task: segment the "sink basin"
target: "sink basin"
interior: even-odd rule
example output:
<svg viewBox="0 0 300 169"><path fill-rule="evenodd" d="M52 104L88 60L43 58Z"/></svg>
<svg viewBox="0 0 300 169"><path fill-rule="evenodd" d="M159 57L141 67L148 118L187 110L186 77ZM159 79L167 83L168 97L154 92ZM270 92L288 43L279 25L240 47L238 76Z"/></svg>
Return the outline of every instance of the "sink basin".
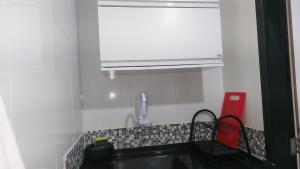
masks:
<svg viewBox="0 0 300 169"><path fill-rule="evenodd" d="M125 169L123 168L130 169L188 169L185 165L179 158L174 156L170 156L166 155L167 156L148 157L144 158L140 158L130 159L118 161L114 161L113 164L112 163L114 169Z"/></svg>

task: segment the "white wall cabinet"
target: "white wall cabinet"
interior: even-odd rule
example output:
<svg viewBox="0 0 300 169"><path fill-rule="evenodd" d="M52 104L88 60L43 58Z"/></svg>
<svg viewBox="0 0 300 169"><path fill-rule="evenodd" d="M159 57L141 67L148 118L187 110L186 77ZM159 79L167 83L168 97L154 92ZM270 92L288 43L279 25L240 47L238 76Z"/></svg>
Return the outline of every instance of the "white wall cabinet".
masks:
<svg viewBox="0 0 300 169"><path fill-rule="evenodd" d="M206 2L198 1L174 1L170 2L160 1L99 1L98 8L100 47L101 70L105 71L112 70L123 70L156 69L186 68L203 67L223 66L220 13L219 2L212 0Z"/></svg>

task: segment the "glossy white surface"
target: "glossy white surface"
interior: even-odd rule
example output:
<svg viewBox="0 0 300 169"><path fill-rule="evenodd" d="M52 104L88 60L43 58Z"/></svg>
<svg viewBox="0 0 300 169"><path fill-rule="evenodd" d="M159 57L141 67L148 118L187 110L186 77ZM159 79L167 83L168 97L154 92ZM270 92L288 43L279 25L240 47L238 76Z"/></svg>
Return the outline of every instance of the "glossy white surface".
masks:
<svg viewBox="0 0 300 169"><path fill-rule="evenodd" d="M165 124L189 122L196 111L203 108L210 108L219 113L223 98L223 93L222 68L211 68L187 70L181 70L176 72L168 70L134 71L116 72L115 79L111 80L99 70L99 47L97 33L98 35L97 12L97 7L94 7L98 0L78 0L79 33L81 66L83 98L84 110L83 114L84 120L84 130L89 130L113 128L130 127L134 125L135 112L134 108L136 95L143 90L147 93L149 104L149 117L153 119L154 124ZM116 93L116 97L111 100L109 96L111 92ZM204 116L202 120L208 120Z"/></svg>
<svg viewBox="0 0 300 169"><path fill-rule="evenodd" d="M138 2L180 2L187 3L191 2L204 3L213 3L211 2L216 3L220 1L221 0L141 0ZM127 2L132 0L100 0L98 1L103 1L118 2L122 2L126 1Z"/></svg>
<svg viewBox="0 0 300 169"><path fill-rule="evenodd" d="M106 7L104 6L110 7L114 6L115 7L121 7L119 6L126 7L165 7L169 8L178 7L219 7L219 2L209 1L162 1L144 0L140 1L116 0L99 0L98 3L99 6Z"/></svg>
<svg viewBox="0 0 300 169"><path fill-rule="evenodd" d="M94 67L95 73L84 78L95 78L91 85L91 79L87 81L83 81L84 98L83 102L85 107L83 112L84 122L84 130L89 130L115 128L131 127L136 125L136 112L134 108L137 94L144 90L147 93L149 106L148 115L153 121L153 125L161 124L184 123L190 122L193 114L199 109L208 108L219 114L223 98L222 77L222 72L221 68L216 68L204 70L197 70L185 72L164 72L160 71L156 72L137 74L131 72L127 74L117 75L115 80L109 80L102 74L96 73L96 67ZM116 97L111 100L108 96L111 90L116 93ZM208 119L203 116L203 121ZM94 88L90 87L95 84ZM85 71L83 75L87 75ZM83 56L86 57L93 57L91 56ZM82 69L87 69L87 66Z"/></svg>
<svg viewBox="0 0 300 169"><path fill-rule="evenodd" d="M114 67L124 67L129 70L129 67L135 67L135 69L148 69L148 65L157 69L163 69L156 66L164 66L168 68L173 65L178 65L182 67L191 65L201 67L208 63L207 66L223 65L222 60L222 44L221 37L220 10L217 3L207 3L217 5L217 7L198 7L199 3L192 4L192 8L177 7L175 3L168 7L150 7L142 5L137 7L131 7L125 6L119 7L120 3L116 3L117 7L111 4L98 6L100 49L100 54L102 70Z"/></svg>
<svg viewBox="0 0 300 169"><path fill-rule="evenodd" d="M246 108L245 125L249 127L261 130L264 130L263 121L262 104L261 91L260 74L259 59L258 46L257 33L256 18L255 1L227 0L221 0L221 12L222 30L223 40L224 62L225 65L223 70L224 86L224 91L245 91L247 94L246 100L247 100Z"/></svg>
<svg viewBox="0 0 300 169"><path fill-rule="evenodd" d="M13 131L12 126L9 119L8 114L1 95L0 96L0 168L3 169L25 169L24 163L20 153L19 147L18 147L15 135Z"/></svg>
<svg viewBox="0 0 300 169"><path fill-rule="evenodd" d="M219 57L221 58L205 59L186 59L182 60L178 59L168 60L155 60L131 61L101 61L101 70L105 73L108 71L114 71L135 70L156 70L177 69L199 68L220 67L224 67L223 58Z"/></svg>
<svg viewBox="0 0 300 169"><path fill-rule="evenodd" d="M33 0L0 0L0 93L3 95L16 136L27 169L63 169L63 155L71 146L82 129L82 117L79 97L80 93L79 84L79 61L77 51L77 40L76 9L74 0L45 0L41 1Z"/></svg>

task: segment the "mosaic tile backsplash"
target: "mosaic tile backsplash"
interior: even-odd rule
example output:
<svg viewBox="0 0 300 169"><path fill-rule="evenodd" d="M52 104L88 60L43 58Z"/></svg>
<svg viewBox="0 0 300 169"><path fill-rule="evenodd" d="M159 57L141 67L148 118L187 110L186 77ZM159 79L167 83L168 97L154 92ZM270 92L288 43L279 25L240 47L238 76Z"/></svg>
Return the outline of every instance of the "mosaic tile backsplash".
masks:
<svg viewBox="0 0 300 169"><path fill-rule="evenodd" d="M70 150L66 155L65 158L65 169L80 169L80 167L83 161L84 157L84 147L85 149L84 140L84 135L82 135Z"/></svg>
<svg viewBox="0 0 300 169"><path fill-rule="evenodd" d="M264 132L263 131L250 128L246 128L246 131L249 142L250 148L253 156L254 156L262 160L264 160L266 159L265 142ZM242 150L246 151L246 147L245 142L243 137L240 137L239 144L239 148Z"/></svg>
<svg viewBox="0 0 300 169"><path fill-rule="evenodd" d="M112 142L115 148L116 149L133 148L138 147L151 146L171 144L188 142L190 131L190 124L171 124L169 125L160 125L148 127L123 128L119 129L113 129L93 131L89 131L85 133L85 144L87 145L92 144L94 139L99 136L105 136L109 138L109 142ZM198 132L200 133L198 139L201 140L210 139L210 133L206 123L198 123L196 126Z"/></svg>
<svg viewBox="0 0 300 169"><path fill-rule="evenodd" d="M185 143L189 141L190 130L190 126L189 122L184 124L180 124L160 125L148 127L123 128L117 129L113 129L93 131L89 131L85 132L85 144L87 145L92 144L94 139L99 136L105 136L109 138L109 142L113 143L115 149L133 148L137 147L152 146L180 143ZM264 160L266 155L265 150L264 133L261 131L249 128L245 128L249 139L249 143L253 154L256 157ZM209 140L211 137L211 122L197 122L195 125L195 134L197 137L193 139L199 141ZM245 145L242 136L239 142L239 149L245 150Z"/></svg>

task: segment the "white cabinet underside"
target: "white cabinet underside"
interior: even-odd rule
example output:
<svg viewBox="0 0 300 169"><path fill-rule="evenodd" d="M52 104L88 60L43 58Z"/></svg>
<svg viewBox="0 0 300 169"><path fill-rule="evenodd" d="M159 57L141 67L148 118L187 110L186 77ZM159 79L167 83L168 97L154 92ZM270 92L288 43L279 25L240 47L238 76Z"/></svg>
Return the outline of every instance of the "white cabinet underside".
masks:
<svg viewBox="0 0 300 169"><path fill-rule="evenodd" d="M223 60L218 58L219 59L190 59L182 60L178 59L174 60L159 60L139 61L102 61L101 64L101 70L103 71L116 70L141 70L162 69L169 69L186 68L190 68L211 67L219 67L224 66Z"/></svg>

